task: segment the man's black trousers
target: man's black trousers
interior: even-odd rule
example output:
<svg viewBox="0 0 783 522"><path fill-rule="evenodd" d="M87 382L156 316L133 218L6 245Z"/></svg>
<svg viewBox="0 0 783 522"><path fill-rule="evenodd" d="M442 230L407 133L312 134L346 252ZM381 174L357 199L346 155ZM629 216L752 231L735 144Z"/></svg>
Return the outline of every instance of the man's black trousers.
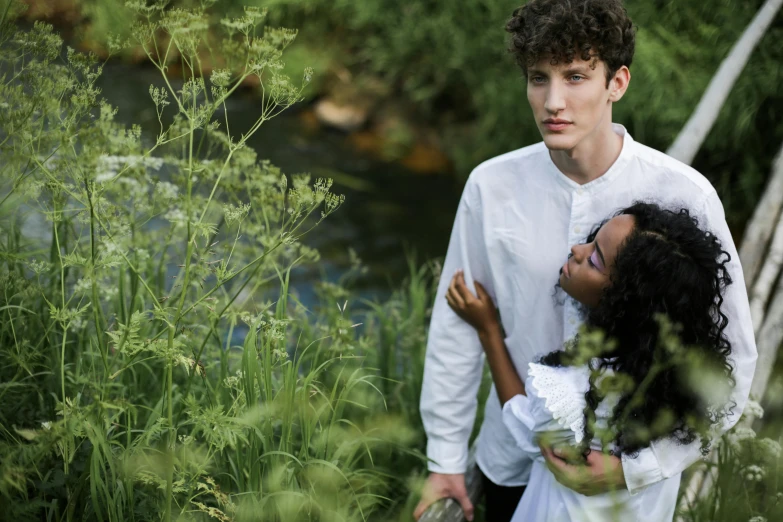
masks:
<svg viewBox="0 0 783 522"><path fill-rule="evenodd" d="M482 473L482 479L484 491L485 522L510 522L526 486L509 487L501 486L495 484L491 481Z"/></svg>

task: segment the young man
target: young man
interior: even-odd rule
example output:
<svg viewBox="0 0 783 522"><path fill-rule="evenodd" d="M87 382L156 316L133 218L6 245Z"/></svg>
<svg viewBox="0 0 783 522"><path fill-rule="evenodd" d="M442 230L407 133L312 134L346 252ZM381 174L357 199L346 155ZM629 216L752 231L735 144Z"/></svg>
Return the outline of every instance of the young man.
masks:
<svg viewBox="0 0 783 522"><path fill-rule="evenodd" d="M725 331L731 343L736 384L732 399L737 403L725 428L736 422L746 402L755 368L756 352L742 272L717 193L707 180L695 170L661 153L635 142L623 127L612 123L612 107L628 89L634 46L634 29L620 0L533 0L515 11L506 29L512 34L511 47L527 78L527 98L544 141L497 157L478 166L468 179L456 216L430 327L421 402L422 419L428 436L429 475L416 518L437 498L450 497L457 499L470 521L474 510L466 494L464 476L468 460L468 439L474 422L483 361L481 346L475 332L450 309L443 296L456 269L463 269L467 282L481 281L499 308L506 334L506 344L517 369L522 373L536 356L559 348L577 332L581 317L575 302L555 303L552 290L570 245L583 241L593 226L635 200L655 201L669 207L687 207L717 235L732 258L728 269L735 284L729 286L723 308L730 321ZM635 456L612 457L592 452L585 467L567 464L548 448L542 448L550 469L562 484L587 495L626 487L632 494L665 478L676 476L701 456L699 441L684 447L664 438ZM485 478L487 521L509 521L527 482L531 461L521 453L502 422L498 397L492 388L477 444L477 462Z"/></svg>

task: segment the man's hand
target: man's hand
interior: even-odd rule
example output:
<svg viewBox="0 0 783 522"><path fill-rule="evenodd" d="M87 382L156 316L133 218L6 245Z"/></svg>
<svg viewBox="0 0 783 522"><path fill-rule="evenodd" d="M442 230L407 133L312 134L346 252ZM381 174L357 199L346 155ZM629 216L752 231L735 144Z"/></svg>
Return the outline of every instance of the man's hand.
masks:
<svg viewBox="0 0 783 522"><path fill-rule="evenodd" d="M465 474L450 474L430 473L424 486L421 500L415 509L413 516L417 521L427 509L436 501L442 498L453 498L460 504L467 520L472 522L474 508L468 496L465 483Z"/></svg>
<svg viewBox="0 0 783 522"><path fill-rule="evenodd" d="M547 462L547 466L559 483L585 496L590 496L620 489L626 489L626 485L621 461L619 457L607 454L594 450L589 453L584 464L571 464L564 458L565 454L545 444L541 444L541 451Z"/></svg>

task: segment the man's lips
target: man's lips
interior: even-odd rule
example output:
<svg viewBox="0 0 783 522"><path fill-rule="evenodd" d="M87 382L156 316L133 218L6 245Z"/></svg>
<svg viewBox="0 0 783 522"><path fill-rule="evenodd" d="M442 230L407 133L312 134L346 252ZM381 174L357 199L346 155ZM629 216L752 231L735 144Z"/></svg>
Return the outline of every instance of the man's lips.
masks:
<svg viewBox="0 0 783 522"><path fill-rule="evenodd" d="M564 129L573 123L565 120L545 120L543 123L546 128L553 131L559 131Z"/></svg>

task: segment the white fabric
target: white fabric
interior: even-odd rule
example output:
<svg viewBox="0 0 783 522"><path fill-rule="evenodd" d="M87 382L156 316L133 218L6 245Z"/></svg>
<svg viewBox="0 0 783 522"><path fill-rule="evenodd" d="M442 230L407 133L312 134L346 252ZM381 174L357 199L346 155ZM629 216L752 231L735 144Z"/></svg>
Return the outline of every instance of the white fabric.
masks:
<svg viewBox="0 0 783 522"><path fill-rule="evenodd" d="M728 271L735 283L728 288L723 310L730 320L725 332L732 345L736 384L732 399L737 403L732 416L726 420L726 429L737 421L747 399L755 367L756 351L742 272L718 196L708 181L695 170L662 153L635 142L622 126L615 124L615 132L625 137L621 154L604 176L582 186L566 177L555 167L543 142L493 158L479 165L470 175L460 201L434 306L428 341L421 404L422 419L428 438L427 452L431 472L463 473L467 465L469 438L474 422L484 354L475 331L450 310L444 297L454 270L463 269L470 287L475 279L484 285L501 311L510 357L524 380L528 365L536 356L559 348L576 333L580 320L577 307L570 299L559 304L553 294L559 271L572 245L583 241L592 228L616 211L638 200L658 202L668 207L688 207L700 220L700 224L717 235L732 258ZM510 486L527 484L533 461L518 450L513 438L503 424L498 398L493 386L486 406L484 420L478 440L477 461L484 474L496 484ZM701 457L699 442L681 447L664 440L641 452L635 459L624 459L623 466L629 490L634 493L665 478L674 476Z"/></svg>
<svg viewBox="0 0 783 522"><path fill-rule="evenodd" d="M561 369L537 364L529 364L529 380L537 388L539 398L544 399L546 411L558 422L560 427L572 430L577 443L582 442L585 423L584 408L584 394L588 388L589 371L585 366L580 373L573 370L573 379L563 379Z"/></svg>
<svg viewBox="0 0 783 522"><path fill-rule="evenodd" d="M502 414L504 423L520 448L534 459L530 481L512 518L512 522L628 522L633 521L656 522L670 522L674 514L681 474L676 474L649 487L639 494L633 496L626 490L586 497L560 485L546 466L537 444L538 435L545 432L554 444L573 444L584 436L582 423L580 432L575 431L566 420L578 411L583 417L589 372L587 367L570 367L556 368L530 363L526 386L527 396L516 395L503 406ZM596 409L596 422L605 426L616 400L608 398ZM595 450L600 448L600 443L595 439L591 445Z"/></svg>

